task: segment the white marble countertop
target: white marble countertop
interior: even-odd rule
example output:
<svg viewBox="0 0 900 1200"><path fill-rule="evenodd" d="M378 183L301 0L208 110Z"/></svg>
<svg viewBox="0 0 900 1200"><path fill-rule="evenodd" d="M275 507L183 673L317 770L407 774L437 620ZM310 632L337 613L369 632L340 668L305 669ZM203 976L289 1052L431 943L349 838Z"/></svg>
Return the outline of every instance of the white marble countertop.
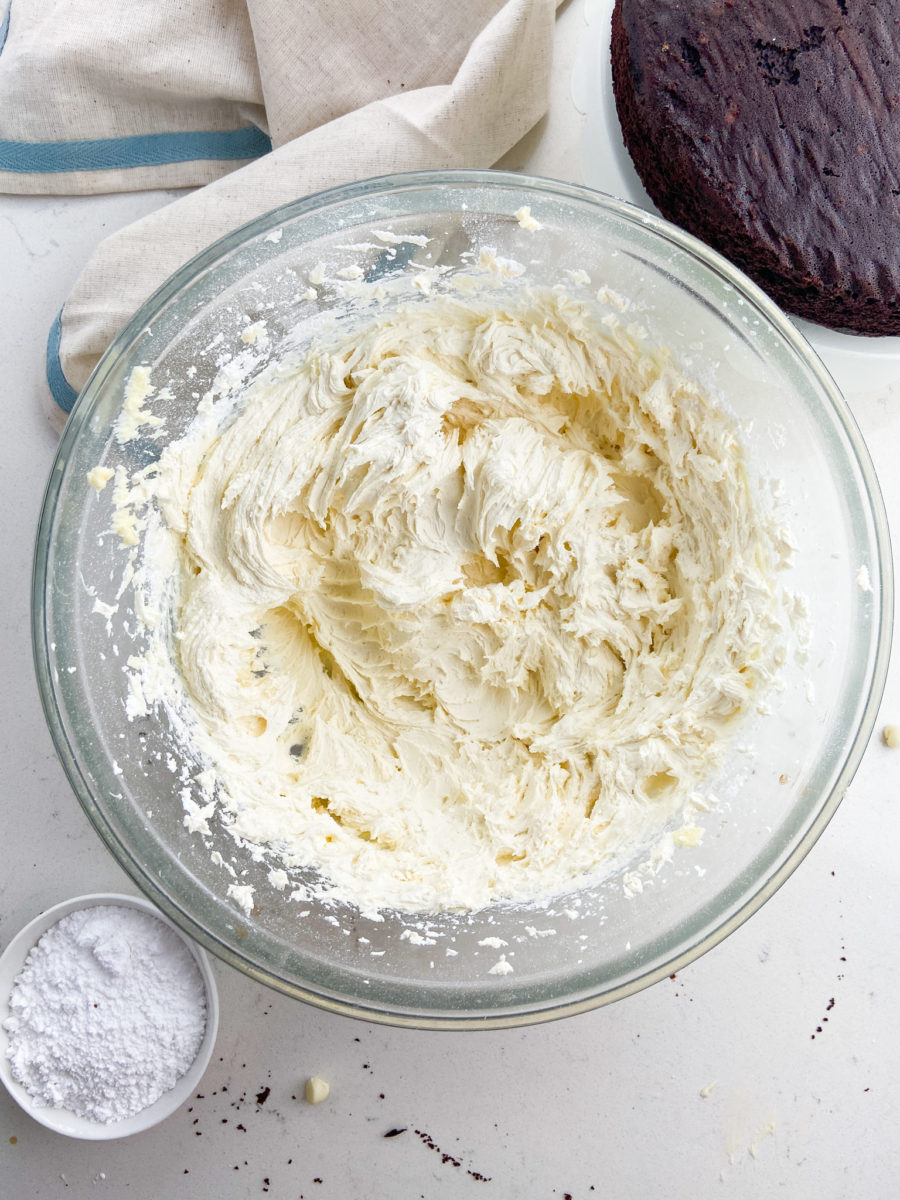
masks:
<svg viewBox="0 0 900 1200"><path fill-rule="evenodd" d="M224 1198L268 1195L293 1200L354 1200L494 1196L506 1198L703 1197L894 1197L897 1130L900 1119L900 1045L896 1025L900 987L900 752L887 749L876 735L834 820L792 879L736 933L689 968L628 1000L583 1016L512 1032L425 1033L374 1026L320 1012L265 989L217 961L222 1014L218 1044L198 1097L161 1125L132 1139L102 1143L73 1142L43 1129L0 1094L0 1194L18 1197ZM100 238L169 198L155 193L112 197L35 199L0 197L0 364L6 432L0 443L3 529L2 614L5 648L0 723L4 763L0 946L40 910L70 896L94 890L135 891L88 824L58 764L41 712L31 663L29 602L32 543L43 491L56 443L42 371L47 330L81 267ZM555 95L550 115L503 164L579 181L580 123L567 82L586 28L579 0L561 12ZM847 397L876 462L893 528L900 529L900 376L897 385ZM879 725L900 721L900 671L890 673ZM316 1108L302 1102L303 1079L314 1073L331 1081L331 1096Z"/></svg>

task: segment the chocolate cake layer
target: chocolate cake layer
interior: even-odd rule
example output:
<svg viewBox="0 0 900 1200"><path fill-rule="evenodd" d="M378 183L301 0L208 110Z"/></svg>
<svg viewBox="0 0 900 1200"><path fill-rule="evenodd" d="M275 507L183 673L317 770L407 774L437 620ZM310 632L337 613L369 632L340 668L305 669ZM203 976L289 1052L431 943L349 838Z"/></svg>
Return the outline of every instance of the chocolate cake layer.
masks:
<svg viewBox="0 0 900 1200"><path fill-rule="evenodd" d="M718 249L759 283L786 310L833 328L868 334L900 334L900 4L895 0L660 0L617 0L613 14L612 59L614 93L625 142L646 190L663 215Z"/></svg>

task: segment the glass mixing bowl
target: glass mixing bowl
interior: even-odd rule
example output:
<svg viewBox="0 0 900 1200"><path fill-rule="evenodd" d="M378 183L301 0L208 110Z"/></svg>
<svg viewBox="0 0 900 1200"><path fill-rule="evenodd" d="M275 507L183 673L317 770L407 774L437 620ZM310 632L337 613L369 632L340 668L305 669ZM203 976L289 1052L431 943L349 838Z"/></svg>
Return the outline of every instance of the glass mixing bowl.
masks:
<svg viewBox="0 0 900 1200"><path fill-rule="evenodd" d="M726 936L772 895L803 858L841 802L871 732L885 679L892 612L892 578L885 512L869 456L845 403L809 347L773 303L724 259L674 227L628 205L582 188L504 173L457 171L395 176L348 185L288 205L223 238L184 267L144 305L102 358L69 419L50 478L37 539L32 612L36 666L45 711L57 749L78 799L111 852L153 902L206 948L259 981L333 1011L396 1024L463 1028L514 1025L575 1013L628 995L683 966ZM643 890L622 886L629 864L604 881L534 905L501 904L469 914L361 916L355 909L294 903L267 882L268 864L214 829L210 840L187 830L166 718L127 720L125 664L137 635L126 596L112 615L102 607L121 586L124 556L112 532L111 486L98 497L84 478L98 464L133 472L185 429L208 388L227 389L235 357L253 351L261 361L303 341L324 319L347 312L347 278L379 304L413 291L415 277L470 270L487 246L494 264L516 264L521 284L557 285L592 302L601 284L630 300L629 314L709 388L739 423L752 487L768 495L768 480L781 480L783 511L799 548L784 583L809 600L812 640L807 663L789 662L768 714L749 718L709 787L720 803L704 818L705 840L642 876ZM112 433L134 365L146 364L161 391L151 404L166 422L120 445ZM246 916L226 892L233 877L210 857L216 849L255 891L255 908ZM247 340L246 331L258 320L267 326L266 354ZM512 972L490 973L502 953ZM541 228L515 216L526 205Z"/></svg>

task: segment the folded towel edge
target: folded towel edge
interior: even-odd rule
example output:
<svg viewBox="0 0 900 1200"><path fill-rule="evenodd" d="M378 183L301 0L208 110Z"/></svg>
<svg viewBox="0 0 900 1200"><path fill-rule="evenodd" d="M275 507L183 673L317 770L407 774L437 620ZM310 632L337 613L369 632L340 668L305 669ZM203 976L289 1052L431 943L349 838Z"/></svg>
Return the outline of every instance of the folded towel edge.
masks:
<svg viewBox="0 0 900 1200"><path fill-rule="evenodd" d="M53 398L60 409L67 414L71 412L79 393L73 388L64 375L60 360L60 351L62 311L61 308L50 329L46 351L46 379Z"/></svg>

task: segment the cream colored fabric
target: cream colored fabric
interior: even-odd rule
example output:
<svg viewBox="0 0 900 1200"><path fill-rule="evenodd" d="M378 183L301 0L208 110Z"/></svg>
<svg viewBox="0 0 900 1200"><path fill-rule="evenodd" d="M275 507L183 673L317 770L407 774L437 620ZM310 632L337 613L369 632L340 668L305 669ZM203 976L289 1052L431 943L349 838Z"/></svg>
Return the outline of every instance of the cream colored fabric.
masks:
<svg viewBox="0 0 900 1200"><path fill-rule="evenodd" d="M268 129L254 39L246 0L9 0L7 37L0 53L0 191L25 194L96 193L203 184L234 168L241 160L169 162L88 170L63 170L66 144L206 132L218 133L243 128ZM52 170L3 170L12 155L3 153L3 143L60 147ZM127 146L117 152L125 160Z"/></svg>
<svg viewBox="0 0 900 1200"><path fill-rule="evenodd" d="M328 122L394 94L452 82L475 36L503 6L503 0L226 0L118 0L10 0L7 37L0 53L0 142L40 145L259 128L278 147ZM0 150L0 191L34 194L111 192L160 186L160 172L167 187L203 184L235 168L235 161L194 160L88 170L6 171Z"/></svg>
<svg viewBox="0 0 900 1200"><path fill-rule="evenodd" d="M0 55L0 140L107 138L204 128L231 129L250 123L270 133L274 150L237 170L235 162L201 162L24 176L0 171L0 189L35 191L98 191L203 183L207 184L105 240L90 260L62 310L59 358L64 376L79 391L107 345L133 312L175 269L216 238L278 205L338 183L404 170L491 166L533 126L546 110L552 53L555 0L304 0L153 0L118 0L107 8L97 0L12 0L7 44ZM26 64L33 54L30 85Z"/></svg>

